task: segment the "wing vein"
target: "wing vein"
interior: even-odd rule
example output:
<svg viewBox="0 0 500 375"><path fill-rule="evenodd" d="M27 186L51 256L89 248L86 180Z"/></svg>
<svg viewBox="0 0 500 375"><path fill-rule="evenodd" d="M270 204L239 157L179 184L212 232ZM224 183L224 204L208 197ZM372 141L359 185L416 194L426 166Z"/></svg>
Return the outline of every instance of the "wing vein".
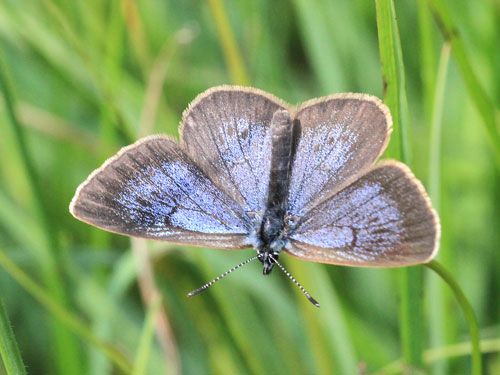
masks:
<svg viewBox="0 0 500 375"><path fill-rule="evenodd" d="M337 223L341 220L357 210L382 194L385 190L385 188L382 189L382 190L376 193L372 196L366 200L357 205L351 210L347 212L341 216L334 219L333 218L333 223ZM400 178L400 176L396 176L396 177L392 179L387 181L387 184L390 184ZM354 183L346 187L340 191L335 194L335 195L339 194L344 191L355 183L354 181ZM310 221L313 217L309 217L304 223L306 223ZM322 228L325 225L321 225ZM329 198L331 199L333 196ZM302 224L301 222L299 225Z"/></svg>

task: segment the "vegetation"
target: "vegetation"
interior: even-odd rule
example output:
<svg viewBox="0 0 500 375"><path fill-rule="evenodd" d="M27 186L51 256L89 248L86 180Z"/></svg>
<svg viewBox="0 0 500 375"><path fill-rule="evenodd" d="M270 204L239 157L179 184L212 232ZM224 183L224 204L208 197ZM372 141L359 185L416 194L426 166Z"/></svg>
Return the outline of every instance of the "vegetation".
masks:
<svg viewBox="0 0 500 375"><path fill-rule="evenodd" d="M293 373L353 374L359 372L387 374L421 370L435 374L480 372L480 358L485 373L500 373L500 145L498 104L500 100L499 15L496 0L419 0L411 2L348 0L160 1L115 1L5 0L0 2L0 363L0 374L35 373L82 374L139 373ZM209 87L226 83L252 85L273 93L292 103L336 92L364 92L383 97L397 122L386 157L404 159L426 186L440 215L443 229L438 263L406 269L364 269L320 265L283 257L285 265L322 305L316 310L279 271L263 278L260 263L249 264L200 296L187 299L186 294L249 256L253 251L219 251L148 242L106 233L73 219L67 209L76 187L88 174L122 146L153 132L177 136L181 113L194 96ZM482 356L471 341L479 333ZM474 329L474 311L479 323L479 332Z"/></svg>

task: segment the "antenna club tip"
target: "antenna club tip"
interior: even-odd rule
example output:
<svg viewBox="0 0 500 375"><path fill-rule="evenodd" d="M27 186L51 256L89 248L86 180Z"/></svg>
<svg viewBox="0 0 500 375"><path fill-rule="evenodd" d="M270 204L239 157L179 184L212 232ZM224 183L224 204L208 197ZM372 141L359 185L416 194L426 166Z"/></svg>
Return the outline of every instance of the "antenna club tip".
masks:
<svg viewBox="0 0 500 375"><path fill-rule="evenodd" d="M309 301L315 306L318 308L320 308L320 306L319 302L314 299L314 298L309 295L307 296L306 296Z"/></svg>
<svg viewBox="0 0 500 375"><path fill-rule="evenodd" d="M187 292L187 297L193 297L198 295L206 290L207 288L202 287L200 288L199 288L195 290L191 291L188 294Z"/></svg>

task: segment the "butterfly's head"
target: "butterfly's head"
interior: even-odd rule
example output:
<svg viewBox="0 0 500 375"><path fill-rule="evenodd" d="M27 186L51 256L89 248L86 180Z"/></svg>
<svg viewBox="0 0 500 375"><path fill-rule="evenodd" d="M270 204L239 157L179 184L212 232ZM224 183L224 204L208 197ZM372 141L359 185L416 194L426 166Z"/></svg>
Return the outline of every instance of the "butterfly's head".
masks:
<svg viewBox="0 0 500 375"><path fill-rule="evenodd" d="M258 255L257 256L263 265L263 274L266 275L271 272L279 257L280 252L284 246L283 240L274 240L268 248L264 249L258 251Z"/></svg>
<svg viewBox="0 0 500 375"><path fill-rule="evenodd" d="M260 252L258 255L259 262L260 260L263 265L263 274L266 275L270 273L274 267L275 261L278 257L278 253L273 254L269 252Z"/></svg>

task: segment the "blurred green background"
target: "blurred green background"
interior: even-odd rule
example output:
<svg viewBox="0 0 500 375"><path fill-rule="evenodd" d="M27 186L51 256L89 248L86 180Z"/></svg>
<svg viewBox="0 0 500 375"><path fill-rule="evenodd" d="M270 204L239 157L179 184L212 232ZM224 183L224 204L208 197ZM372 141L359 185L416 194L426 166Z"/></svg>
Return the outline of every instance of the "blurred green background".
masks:
<svg viewBox="0 0 500 375"><path fill-rule="evenodd" d="M384 97L377 27L376 3L367 0L123 1L0 0L0 25L1 75L10 79L10 91L3 80L0 104L0 300L4 303L23 361L31 374L108 374L133 369L135 373L306 374L398 373L409 371L402 361L405 347L400 337L401 271L347 268L306 263L284 256L282 261L323 306L316 310L279 271L263 278L260 263L254 262L196 298L188 299L185 294L254 253L250 250L229 252L139 241L103 232L73 219L67 209L76 187L88 174L121 147L147 134L164 133L176 136L181 113L197 94L212 86L229 83L254 85L293 103L336 92L364 92ZM485 373L500 374L500 191L498 127L498 104L500 100L500 6L496 0L396 1L396 11L405 70L407 109L404 119L410 153L406 159L428 189L442 220L442 245L438 260L448 269L468 297L479 319ZM461 374L471 372L469 336L463 315L447 286L432 271L422 268L423 279L413 279L422 295L423 313L416 315L424 372ZM20 126L15 128L9 116L9 101L15 109ZM391 147L398 144L399 131L392 136Z"/></svg>

